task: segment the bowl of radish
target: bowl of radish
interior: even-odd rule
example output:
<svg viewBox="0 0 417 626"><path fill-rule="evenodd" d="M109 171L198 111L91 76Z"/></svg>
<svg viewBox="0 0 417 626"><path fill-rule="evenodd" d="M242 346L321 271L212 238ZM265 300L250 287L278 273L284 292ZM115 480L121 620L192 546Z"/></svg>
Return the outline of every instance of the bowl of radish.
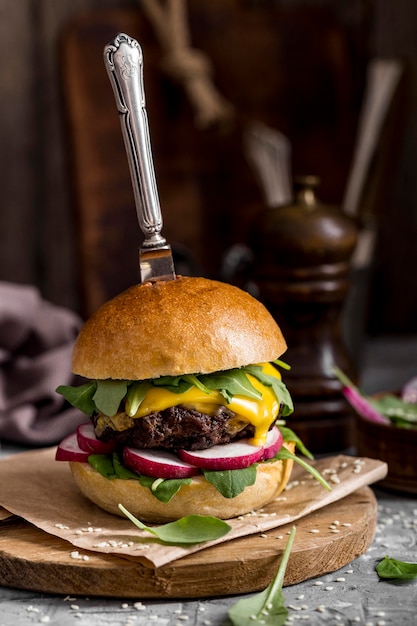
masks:
<svg viewBox="0 0 417 626"><path fill-rule="evenodd" d="M340 370L336 369L335 373L343 384L343 394L356 413L356 441L357 453L361 456L380 459L388 464L388 473L385 479L378 483L382 487L404 493L417 494L417 377L409 382L399 392L382 392L370 396L366 395L353 384Z"/></svg>

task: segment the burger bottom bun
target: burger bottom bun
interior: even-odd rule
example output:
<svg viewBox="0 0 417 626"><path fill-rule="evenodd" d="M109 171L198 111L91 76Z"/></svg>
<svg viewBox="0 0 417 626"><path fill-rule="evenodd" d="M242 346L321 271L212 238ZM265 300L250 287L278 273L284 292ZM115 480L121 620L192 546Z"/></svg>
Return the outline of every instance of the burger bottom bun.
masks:
<svg viewBox="0 0 417 626"><path fill-rule="evenodd" d="M257 477L254 484L245 488L243 492L233 498L226 498L219 493L216 488L202 476L193 477L191 484L183 485L168 503L160 502L148 489L133 479L106 479L87 463L70 462L71 471L80 491L89 499L103 509L110 513L123 516L118 507L119 502L131 513L143 521L151 523L162 523L176 520L189 515L201 515L212 516L222 519L229 519L258 509L272 501L286 486L290 477L293 465L293 460L279 460L258 464ZM294 443L284 444L290 451L294 452Z"/></svg>

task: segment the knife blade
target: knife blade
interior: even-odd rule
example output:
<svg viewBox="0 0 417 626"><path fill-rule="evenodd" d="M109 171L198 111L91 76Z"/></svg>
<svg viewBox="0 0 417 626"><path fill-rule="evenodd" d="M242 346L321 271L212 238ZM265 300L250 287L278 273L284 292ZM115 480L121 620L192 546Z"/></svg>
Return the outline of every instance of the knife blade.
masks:
<svg viewBox="0 0 417 626"><path fill-rule="evenodd" d="M146 107L143 74L143 54L141 46L135 39L124 33L119 33L104 49L104 61L116 101L130 172L138 221L144 237L139 253L139 260L141 281L174 280L176 276L171 247L161 234L163 223L155 175Z"/></svg>

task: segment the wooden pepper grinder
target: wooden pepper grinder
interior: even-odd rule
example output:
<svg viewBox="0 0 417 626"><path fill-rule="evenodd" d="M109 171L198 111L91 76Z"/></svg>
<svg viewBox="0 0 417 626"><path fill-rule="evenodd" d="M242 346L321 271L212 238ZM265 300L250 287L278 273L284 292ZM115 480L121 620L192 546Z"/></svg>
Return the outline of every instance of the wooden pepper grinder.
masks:
<svg viewBox="0 0 417 626"><path fill-rule="evenodd" d="M317 177L307 176L295 180L296 191L294 204L264 209L254 230L251 246L254 253L254 281L259 291L259 297L279 323L289 347L283 358L291 367L285 374L285 381L293 398L295 407L294 414L287 419L287 423L313 452L331 452L344 450L353 444L353 415L341 392L341 384L332 371L337 365L353 380L357 379L356 371L344 344L342 328L342 313L350 282L350 260L356 244L357 230L355 223L338 209L319 203L315 191L319 181Z"/></svg>

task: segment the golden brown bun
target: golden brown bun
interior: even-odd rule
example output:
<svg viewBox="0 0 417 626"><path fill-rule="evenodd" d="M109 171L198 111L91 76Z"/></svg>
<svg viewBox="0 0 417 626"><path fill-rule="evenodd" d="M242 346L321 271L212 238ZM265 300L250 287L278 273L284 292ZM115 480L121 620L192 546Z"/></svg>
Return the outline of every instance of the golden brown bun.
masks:
<svg viewBox="0 0 417 626"><path fill-rule="evenodd" d="M242 290L228 284L197 277L179 277L173 281L146 283L132 287L103 305L86 323L78 336L74 350L72 365L73 372L91 379L114 379L139 380L169 375L208 373L276 359L286 350L286 344L280 329L270 314L260 302Z"/></svg>
<svg viewBox="0 0 417 626"><path fill-rule="evenodd" d="M221 519L229 519L259 509L273 500L287 485L293 466L293 460L280 460L258 464L256 482L234 498L225 498L201 475L194 477L191 484L183 486L168 503L161 502L136 480L132 479L125 480L121 479L108 480L87 463L70 462L70 466L76 483L85 496L103 509L111 513L123 516L118 507L119 503L142 521L150 523L162 523L175 520L190 515L203 515L214 516ZM293 453L294 444L286 442L285 446Z"/></svg>

